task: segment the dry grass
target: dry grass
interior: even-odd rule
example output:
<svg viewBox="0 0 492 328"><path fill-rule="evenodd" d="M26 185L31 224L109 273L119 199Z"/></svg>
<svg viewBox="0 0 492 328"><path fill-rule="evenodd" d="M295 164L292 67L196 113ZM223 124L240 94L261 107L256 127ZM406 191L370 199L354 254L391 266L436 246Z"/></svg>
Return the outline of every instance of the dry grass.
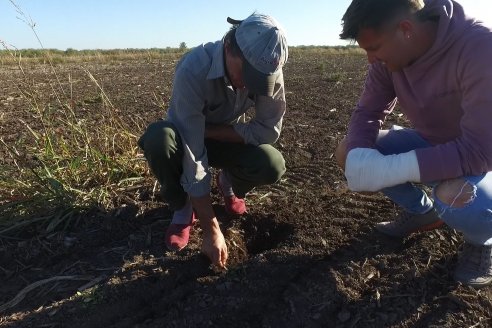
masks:
<svg viewBox="0 0 492 328"><path fill-rule="evenodd" d="M20 78L14 84L27 105L21 109L25 113L19 113L19 117L30 118L18 121L28 133L27 138L13 141L0 138L0 145L7 156L0 163L0 235L12 234L29 226L41 227L41 232L49 232L66 226L76 219L80 212L94 209L109 210L114 204L114 199L128 187L141 180L147 171L145 162L139 158L136 142L137 136L130 132L135 129L119 117L110 98L90 71L86 69L85 73L99 93L97 125L84 119L77 111L69 75L68 85L59 75L56 68L56 55L50 50L45 50L39 40L41 49L32 53L12 49L3 43L2 59L17 67ZM25 69L26 59L23 55L30 54L30 59L46 65L44 81L48 81L54 102L48 103L34 76ZM30 27L38 40L34 25L15 3L11 1L16 7L19 14ZM30 122L37 122L37 128L31 127ZM77 57L67 55L68 59ZM138 126L139 122L132 122Z"/></svg>
<svg viewBox="0 0 492 328"><path fill-rule="evenodd" d="M20 50L10 47L3 43L4 50L0 50L0 65L18 65L19 61L23 64L49 64L51 60L51 64L84 63L90 62L103 63L116 61L155 60L163 57L176 59L182 56L185 51L175 48L153 49L126 49L104 50L84 50L80 51L69 49L65 51L54 49L28 49Z"/></svg>

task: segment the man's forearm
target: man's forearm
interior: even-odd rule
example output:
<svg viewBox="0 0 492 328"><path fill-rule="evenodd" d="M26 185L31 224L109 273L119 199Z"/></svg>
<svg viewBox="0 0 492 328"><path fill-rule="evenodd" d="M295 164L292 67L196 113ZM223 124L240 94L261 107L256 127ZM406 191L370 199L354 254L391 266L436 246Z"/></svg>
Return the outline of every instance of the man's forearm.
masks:
<svg viewBox="0 0 492 328"><path fill-rule="evenodd" d="M205 138L207 138L219 141L237 143L244 143L244 139L234 130L233 126L229 125L207 125L205 129Z"/></svg>
<svg viewBox="0 0 492 328"><path fill-rule="evenodd" d="M212 203L210 195L206 195L199 197L191 197L192 205L199 220L201 228L203 229L204 233L208 234L212 233L215 228L220 230L219 225L212 207Z"/></svg>

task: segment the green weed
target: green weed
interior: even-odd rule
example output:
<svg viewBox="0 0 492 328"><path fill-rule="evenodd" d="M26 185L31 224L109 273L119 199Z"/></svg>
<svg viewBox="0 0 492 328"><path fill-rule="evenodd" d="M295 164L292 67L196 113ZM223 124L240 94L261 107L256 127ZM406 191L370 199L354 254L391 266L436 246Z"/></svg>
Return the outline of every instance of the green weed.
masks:
<svg viewBox="0 0 492 328"><path fill-rule="evenodd" d="M18 90L28 106L24 109L30 119L20 121L26 134L21 140L9 141L0 138L0 146L8 156L0 161L0 235L13 234L32 226L43 232L49 232L67 227L77 219L80 213L90 210L109 210L116 204L116 200L125 189L142 181L147 173L145 162L139 157L136 141L137 137L132 131L140 131L141 127L138 122L132 122L137 126L131 126L121 118L106 92L89 70L85 69L85 73L98 91L97 102L92 105L98 107L98 113L93 120L86 119L74 102L71 80L69 75L69 90L58 75L54 65L55 61L49 51L45 50L40 42L42 51L22 52L10 48L3 42L4 51L9 57L10 62L15 63L22 77L17 84ZM48 68L46 74L54 96L48 101L41 93L32 77L24 66L22 54L44 60ZM18 12L32 29L38 39L34 26L16 5Z"/></svg>

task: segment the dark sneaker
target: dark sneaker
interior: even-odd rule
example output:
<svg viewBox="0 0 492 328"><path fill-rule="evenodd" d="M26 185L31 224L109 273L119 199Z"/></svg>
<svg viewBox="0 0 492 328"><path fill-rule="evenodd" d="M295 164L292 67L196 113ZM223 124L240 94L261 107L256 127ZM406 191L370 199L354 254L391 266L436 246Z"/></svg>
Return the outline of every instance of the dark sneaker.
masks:
<svg viewBox="0 0 492 328"><path fill-rule="evenodd" d="M492 246L478 245L474 245L465 241L462 251L459 256L458 264L454 274L454 279L462 284L478 288L486 286L492 283Z"/></svg>
<svg viewBox="0 0 492 328"><path fill-rule="evenodd" d="M172 251L179 251L186 247L188 243L191 229L193 225L196 221L194 212L193 211L189 224L170 224L166 231L165 238L165 242L168 249Z"/></svg>
<svg viewBox="0 0 492 328"><path fill-rule="evenodd" d="M221 180L220 176L224 173L221 171L216 177L216 182L218 189L224 200L225 209L228 214L235 216L240 216L246 212L246 208L245 199L236 197L234 194L230 195L226 192L225 187L221 184Z"/></svg>
<svg viewBox="0 0 492 328"><path fill-rule="evenodd" d="M394 237L404 238L414 233L431 230L441 227L444 223L439 217L434 208L432 210L424 214L416 215L403 211L396 217L394 221L388 222L381 222L376 224L376 229L384 234Z"/></svg>

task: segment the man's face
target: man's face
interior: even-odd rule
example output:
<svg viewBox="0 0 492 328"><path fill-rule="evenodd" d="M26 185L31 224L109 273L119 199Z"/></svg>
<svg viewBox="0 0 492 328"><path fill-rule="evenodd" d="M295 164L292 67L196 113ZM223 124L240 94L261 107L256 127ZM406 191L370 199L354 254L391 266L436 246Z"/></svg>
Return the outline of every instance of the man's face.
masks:
<svg viewBox="0 0 492 328"><path fill-rule="evenodd" d="M361 48L366 51L369 63L380 62L393 72L402 70L404 67L408 66L411 61L409 53L412 51L408 47L408 42L404 39L409 37L404 31L397 27L380 30L377 30L370 28L361 29L356 40Z"/></svg>
<svg viewBox="0 0 492 328"><path fill-rule="evenodd" d="M245 87L242 75L242 71L243 59L239 56L234 56L229 49L228 43L225 46L225 62L227 74L233 87L237 89L241 89L245 88Z"/></svg>

